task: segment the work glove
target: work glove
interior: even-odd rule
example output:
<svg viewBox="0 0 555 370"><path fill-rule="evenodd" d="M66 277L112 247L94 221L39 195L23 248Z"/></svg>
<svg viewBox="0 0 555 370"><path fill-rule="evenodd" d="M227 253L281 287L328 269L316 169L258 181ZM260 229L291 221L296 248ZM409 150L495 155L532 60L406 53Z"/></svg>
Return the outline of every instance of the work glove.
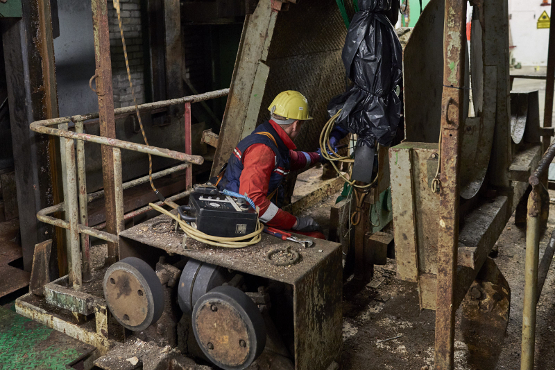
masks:
<svg viewBox="0 0 555 370"><path fill-rule="evenodd" d="M311 217L306 216L308 217L297 217L297 222L296 226L293 227L293 230L305 232L308 232L317 231L321 229L320 225Z"/></svg>

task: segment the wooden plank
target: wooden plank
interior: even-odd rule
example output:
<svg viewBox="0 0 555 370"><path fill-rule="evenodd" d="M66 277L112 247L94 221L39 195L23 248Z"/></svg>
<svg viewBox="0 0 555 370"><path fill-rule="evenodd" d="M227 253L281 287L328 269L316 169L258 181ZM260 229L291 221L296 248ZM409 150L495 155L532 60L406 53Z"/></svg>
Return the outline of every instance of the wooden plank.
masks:
<svg viewBox="0 0 555 370"><path fill-rule="evenodd" d="M33 265L29 284L30 292L38 296L44 296L44 286L51 281L49 266L52 246L52 241L51 239L35 245L35 252L33 258Z"/></svg>
<svg viewBox="0 0 555 370"><path fill-rule="evenodd" d="M416 232L415 207L414 202L413 176L412 159L412 149L409 143L399 145L390 149L389 156L391 176L391 183L393 214L394 235L396 251L397 269L397 275L400 279L414 282L418 281L418 250Z"/></svg>
<svg viewBox="0 0 555 370"><path fill-rule="evenodd" d="M278 12L272 12L270 1L261 1L253 14L246 17L238 52L225 112L222 123L220 134L220 138L214 159L211 176L216 176L219 171L228 160L233 149L243 136L244 124L252 95L253 86L259 63L265 61L272 36Z"/></svg>

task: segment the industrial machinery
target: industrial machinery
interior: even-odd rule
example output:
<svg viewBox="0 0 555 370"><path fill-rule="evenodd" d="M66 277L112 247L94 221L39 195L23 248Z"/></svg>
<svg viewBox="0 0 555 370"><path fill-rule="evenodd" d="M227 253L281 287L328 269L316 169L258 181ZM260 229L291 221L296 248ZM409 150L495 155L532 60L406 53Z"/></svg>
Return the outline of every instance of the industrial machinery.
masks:
<svg viewBox="0 0 555 370"><path fill-rule="evenodd" d="M463 29L466 7L446 12L444 1L432 0L425 8L411 34L403 54L404 67L405 141L389 150L397 275L401 279L418 283L421 308L436 310L436 343L435 368L449 368L453 358L454 314L462 302L465 318L475 323L467 326L488 336L501 333L493 342L498 347L509 319L510 288L493 260L488 260L488 256L514 210L517 222L523 218L519 205L528 188L528 179L533 173L543 152L541 138L548 144L553 131L540 129L537 91L511 93L509 84L508 9L507 1L472 2L472 25L468 47ZM489 300L495 294L490 312L496 311L496 320L477 309L476 300ZM478 294L466 294L472 286ZM452 18L444 23L444 14ZM445 67L444 76L439 73Z"/></svg>

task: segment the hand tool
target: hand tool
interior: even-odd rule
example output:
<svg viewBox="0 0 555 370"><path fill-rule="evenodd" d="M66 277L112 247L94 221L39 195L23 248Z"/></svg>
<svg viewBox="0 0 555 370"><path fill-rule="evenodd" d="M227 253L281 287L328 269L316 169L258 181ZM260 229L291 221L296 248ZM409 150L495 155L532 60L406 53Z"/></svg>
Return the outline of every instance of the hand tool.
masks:
<svg viewBox="0 0 555 370"><path fill-rule="evenodd" d="M275 228L269 227L265 227L264 232L279 238L283 240L288 240L303 245L304 248L309 248L313 246L314 242L311 240L303 240L297 237L292 235L292 234Z"/></svg>

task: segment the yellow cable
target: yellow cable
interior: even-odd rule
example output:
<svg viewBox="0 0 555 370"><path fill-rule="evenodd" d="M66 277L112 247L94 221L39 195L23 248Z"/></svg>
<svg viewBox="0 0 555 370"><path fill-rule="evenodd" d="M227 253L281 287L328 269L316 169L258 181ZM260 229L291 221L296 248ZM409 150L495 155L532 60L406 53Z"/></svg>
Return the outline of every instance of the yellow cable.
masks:
<svg viewBox="0 0 555 370"><path fill-rule="evenodd" d="M348 178L340 171L335 162L341 162L353 164L355 161L348 156L340 156L332 147L329 141L329 138L335 124L335 121L340 114L341 110L333 116L328 121L325 125L320 135L320 139L319 141L321 150L321 154L323 158L330 162L335 170L339 175L344 180L350 185L355 188L364 189L374 186L377 182L378 176L370 183L365 185L358 185L352 180Z"/></svg>
<svg viewBox="0 0 555 370"><path fill-rule="evenodd" d="M155 210L172 218L178 223L187 236L200 242L214 246L233 249L237 249L247 247L258 243L261 239L261 234L264 228L258 219L257 223L257 228L255 232L244 236L231 238L227 237L219 237L206 234L196 229L182 220L177 216L173 214L161 207L151 203L149 205Z"/></svg>
<svg viewBox="0 0 555 370"><path fill-rule="evenodd" d="M120 0L114 0L113 5L117 12L119 26L123 48L128 80L129 82L134 104L136 113L144 141L147 146L149 145L144 129L137 102L132 81L126 45L122 23L121 15L121 11ZM150 184L153 190L157 195L161 201L165 200L161 194L157 190L153 183L152 174L152 159L151 154L148 154L149 162L149 176Z"/></svg>

